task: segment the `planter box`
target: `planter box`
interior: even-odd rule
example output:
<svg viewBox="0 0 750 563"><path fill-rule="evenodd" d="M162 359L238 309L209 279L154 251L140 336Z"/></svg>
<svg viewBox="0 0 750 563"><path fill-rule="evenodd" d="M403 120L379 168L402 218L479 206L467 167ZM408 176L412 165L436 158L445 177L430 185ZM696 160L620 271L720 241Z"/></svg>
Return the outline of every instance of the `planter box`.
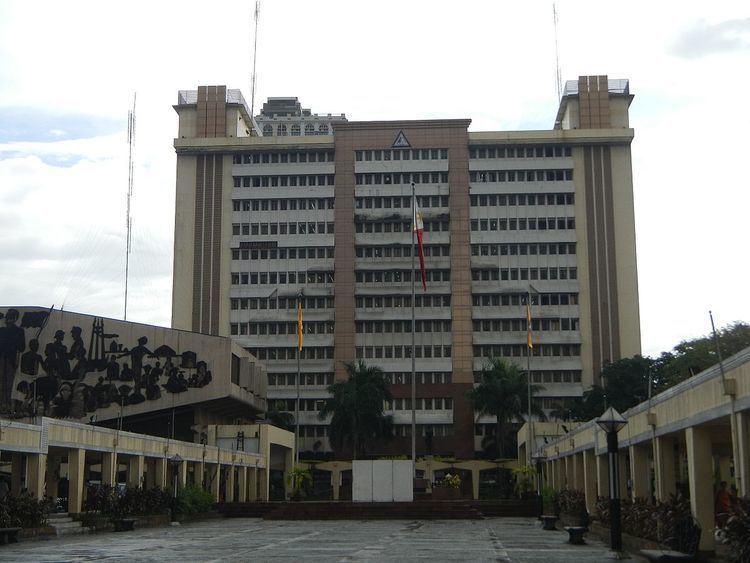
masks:
<svg viewBox="0 0 750 563"><path fill-rule="evenodd" d="M440 487L434 487L432 490L432 500L459 500L461 497L461 493L460 489L456 488Z"/></svg>
<svg viewBox="0 0 750 563"><path fill-rule="evenodd" d="M622 532L622 538L623 548L630 553L637 553L642 550L669 550L670 548L655 541L634 536ZM591 522L589 526L589 532L602 540L605 544L609 545L610 541L610 529L601 525L599 522Z"/></svg>
<svg viewBox="0 0 750 563"><path fill-rule="evenodd" d="M210 510L212 511L191 514L189 515L178 514L178 520L181 522L187 522L208 520L222 518L222 514L214 510Z"/></svg>
<svg viewBox="0 0 750 563"><path fill-rule="evenodd" d="M19 540L34 539L38 539L50 537L56 537L56 529L50 526L44 526L46 527L34 528L25 528L18 532L18 536Z"/></svg>

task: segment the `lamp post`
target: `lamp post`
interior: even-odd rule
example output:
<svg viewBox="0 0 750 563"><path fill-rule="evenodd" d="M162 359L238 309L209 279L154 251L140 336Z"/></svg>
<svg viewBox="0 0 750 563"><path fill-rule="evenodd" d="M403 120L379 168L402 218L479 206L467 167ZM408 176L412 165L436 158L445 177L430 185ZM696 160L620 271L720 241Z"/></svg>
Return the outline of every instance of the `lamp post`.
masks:
<svg viewBox="0 0 750 563"><path fill-rule="evenodd" d="M173 457L169 458L170 463L171 461L173 472L173 495L171 515L171 521L176 522L177 497L178 489L178 485L179 481L178 476L180 465L183 461L180 455L176 453Z"/></svg>
<svg viewBox="0 0 750 563"><path fill-rule="evenodd" d="M626 419L613 407L609 407L595 422L605 431L607 438L607 448L609 464L610 520L610 533L611 549L616 553L622 551L621 514L619 483L618 450L618 443L617 432L627 424Z"/></svg>

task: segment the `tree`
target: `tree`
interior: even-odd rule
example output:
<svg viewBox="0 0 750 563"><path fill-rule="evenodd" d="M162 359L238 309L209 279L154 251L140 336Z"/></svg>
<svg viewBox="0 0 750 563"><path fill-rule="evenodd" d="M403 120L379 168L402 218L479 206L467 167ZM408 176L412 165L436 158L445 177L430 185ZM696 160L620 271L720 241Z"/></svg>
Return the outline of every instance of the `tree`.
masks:
<svg viewBox="0 0 750 563"><path fill-rule="evenodd" d="M362 359L356 362L345 364L348 380L335 382L327 388L331 396L320 411L318 416L321 420L331 416L330 427L330 441L335 450L340 450L346 447L352 447L353 460L365 456L369 446L382 439L390 439L393 435L393 417L384 415L384 403L393 399L388 384L380 367L368 366Z"/></svg>
<svg viewBox="0 0 750 563"><path fill-rule="evenodd" d="M497 453L499 458L506 450L507 424L522 420L527 412L527 402L528 388L526 374L519 369L515 364L510 364L496 358L491 358L481 370L481 383L468 392L468 396L477 417L485 415L495 417L496 423L494 445L486 437L483 443L483 448L490 453ZM544 412L533 404L532 412L544 419ZM532 392L542 389L537 385L532 385Z"/></svg>
<svg viewBox="0 0 750 563"><path fill-rule="evenodd" d="M278 401L271 404L269 409L265 414L265 418L270 424L286 430L293 431L295 426L295 418L293 414L284 410L283 409L283 402Z"/></svg>
<svg viewBox="0 0 750 563"><path fill-rule="evenodd" d="M682 341L670 352L663 353L659 359L661 375L665 387L670 387L718 363L713 336L711 334L695 339ZM725 359L737 353L750 345L750 326L746 323L737 321L718 330L717 335L722 358Z"/></svg>
<svg viewBox="0 0 750 563"><path fill-rule="evenodd" d="M594 386L584 392L583 397L569 408L560 407L553 409L552 416L561 420L587 421L597 417L604 412L606 406L613 406L621 413L649 398L649 379L653 396L718 363L718 358L712 334L695 339L682 341L669 352L664 352L655 359L638 355L628 358L624 358L608 364L601 370L601 377L604 387ZM742 322L735 322L717 331L718 341L722 356L725 359L750 346L750 325Z"/></svg>

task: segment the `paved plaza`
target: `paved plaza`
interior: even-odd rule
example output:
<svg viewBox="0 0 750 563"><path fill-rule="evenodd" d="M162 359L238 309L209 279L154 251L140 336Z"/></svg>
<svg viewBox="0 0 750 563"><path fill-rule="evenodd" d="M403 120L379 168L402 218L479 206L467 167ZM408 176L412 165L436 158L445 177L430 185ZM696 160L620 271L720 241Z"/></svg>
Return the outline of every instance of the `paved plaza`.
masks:
<svg viewBox="0 0 750 563"><path fill-rule="evenodd" d="M391 521L266 521L259 519L229 519L192 523L177 527L146 529L122 533L104 533L26 542L0 547L0 561L36 562L123 561L208 561L217 563L231 561L284 561L307 560L348 562L353 561L407 561L412 560L455 561L536 562L562 561L595 562L607 559L607 548L600 542L590 538L584 546L568 545L566 532L544 532L533 518L495 518L482 520Z"/></svg>

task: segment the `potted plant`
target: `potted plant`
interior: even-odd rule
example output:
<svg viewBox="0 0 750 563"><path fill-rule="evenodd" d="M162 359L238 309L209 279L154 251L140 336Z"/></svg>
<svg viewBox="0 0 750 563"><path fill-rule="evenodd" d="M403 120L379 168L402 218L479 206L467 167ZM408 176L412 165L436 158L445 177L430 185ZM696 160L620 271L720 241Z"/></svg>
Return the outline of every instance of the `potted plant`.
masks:
<svg viewBox="0 0 750 563"><path fill-rule="evenodd" d="M312 479L309 470L298 467L294 467L289 473L287 477L288 483L292 491L290 498L291 500L298 501L302 499L305 494L305 489L312 483Z"/></svg>
<svg viewBox="0 0 750 563"><path fill-rule="evenodd" d="M525 499L532 498L535 494L534 478L538 472L531 466L525 465L512 470L516 478L516 493L520 499Z"/></svg>
<svg viewBox="0 0 750 563"><path fill-rule="evenodd" d="M461 479L459 475L455 474L447 473L441 481L439 481L433 489L433 500L456 500L460 499L461 493L460 489L461 483Z"/></svg>

